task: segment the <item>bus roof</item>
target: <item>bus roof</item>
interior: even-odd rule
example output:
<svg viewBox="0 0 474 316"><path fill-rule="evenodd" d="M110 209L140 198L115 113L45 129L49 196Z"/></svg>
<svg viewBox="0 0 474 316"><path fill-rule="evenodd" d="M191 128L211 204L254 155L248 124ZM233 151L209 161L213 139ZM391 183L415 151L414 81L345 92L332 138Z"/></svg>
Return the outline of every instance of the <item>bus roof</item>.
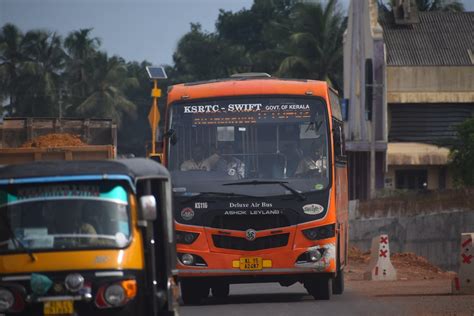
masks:
<svg viewBox="0 0 474 316"><path fill-rule="evenodd" d="M81 161L42 161L30 163L4 166L0 168L0 183L11 183L19 179L29 179L34 183L34 179L45 178L60 178L65 179L69 177L73 178L77 178L81 176L91 176L98 177L105 179L112 175L124 178L129 177L134 184L138 179L151 178L156 178L169 179L169 173L165 167L149 159L139 158L115 160Z"/></svg>
<svg viewBox="0 0 474 316"><path fill-rule="evenodd" d="M197 99L232 96L257 95L265 95L263 94L273 95L277 94L284 95L309 95L327 97L328 84L324 81L290 79L272 78L256 78L249 77L245 78L230 78L215 80L181 84L175 85L170 87L168 95L168 103L181 100Z"/></svg>

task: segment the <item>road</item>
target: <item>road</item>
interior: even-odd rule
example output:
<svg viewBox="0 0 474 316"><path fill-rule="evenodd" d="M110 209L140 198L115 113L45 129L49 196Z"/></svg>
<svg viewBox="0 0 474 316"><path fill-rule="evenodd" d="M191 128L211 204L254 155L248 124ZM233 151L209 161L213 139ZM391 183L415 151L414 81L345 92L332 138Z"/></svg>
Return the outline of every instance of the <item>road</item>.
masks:
<svg viewBox="0 0 474 316"><path fill-rule="evenodd" d="M421 281L402 281L388 282L350 281L346 283L346 290L343 295L333 296L330 301L316 301L306 293L305 289L299 284L288 287L282 287L277 284L254 284L232 285L229 298L225 300L207 299L201 306L181 306L180 312L181 316L217 315L232 316L250 316L263 315L268 316L291 315L470 315L474 315L474 295L451 295L451 286L449 280L423 280Z"/></svg>

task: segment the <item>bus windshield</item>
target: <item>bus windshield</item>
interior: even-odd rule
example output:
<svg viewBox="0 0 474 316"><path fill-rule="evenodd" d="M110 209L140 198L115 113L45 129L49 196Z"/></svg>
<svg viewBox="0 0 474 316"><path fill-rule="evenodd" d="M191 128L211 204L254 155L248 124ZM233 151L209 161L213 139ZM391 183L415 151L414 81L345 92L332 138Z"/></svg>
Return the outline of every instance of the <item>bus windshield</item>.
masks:
<svg viewBox="0 0 474 316"><path fill-rule="evenodd" d="M234 99L219 99L203 102L193 102L173 104L171 114L168 166L174 178L174 191L186 194L205 192L230 192L260 196L291 194L284 186L276 185L279 181L283 181L299 192L322 190L328 186L330 179L327 114L323 100L314 98L276 97L249 97ZM229 183L251 184L230 186Z"/></svg>
<svg viewBox="0 0 474 316"><path fill-rule="evenodd" d="M27 250L37 251L44 250L63 250L101 248L122 248L129 244L130 234L128 200L126 190L121 186L113 186L105 192L100 192L99 186L91 185L37 185L26 188L10 189L1 191L4 202L0 208L0 252L23 252Z"/></svg>

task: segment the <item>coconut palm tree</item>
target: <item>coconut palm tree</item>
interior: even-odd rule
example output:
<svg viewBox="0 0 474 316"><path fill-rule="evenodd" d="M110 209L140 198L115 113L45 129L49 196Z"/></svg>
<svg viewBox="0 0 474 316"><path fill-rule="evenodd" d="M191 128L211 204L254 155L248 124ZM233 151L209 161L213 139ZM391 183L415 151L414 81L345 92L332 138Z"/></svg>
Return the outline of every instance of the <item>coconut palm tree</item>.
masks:
<svg viewBox="0 0 474 316"><path fill-rule="evenodd" d="M136 105L132 102L124 95L123 91L129 87L138 85L138 81L135 77L128 77L127 68L122 58L114 56L109 58L106 53L97 52L91 61L93 70L89 75L89 89L87 98L75 108L75 114L83 117L110 118L120 124L124 114L134 116L136 112Z"/></svg>
<svg viewBox="0 0 474 316"><path fill-rule="evenodd" d="M281 63L277 74L283 77L289 77L310 78L324 80L328 80L331 84L337 88L342 88L342 37L345 27L345 22L343 15L338 6L337 0L328 0L326 4L318 3L301 3L295 5L290 16L293 26L292 33L289 38L287 52L287 56Z"/></svg>
<svg viewBox="0 0 474 316"><path fill-rule="evenodd" d="M5 108L10 114L14 112L17 102L17 97L19 93L18 84L20 73L20 68L24 58L22 48L23 34L14 24L5 24L0 30L0 82L3 82L0 86L0 99L9 101Z"/></svg>
<svg viewBox="0 0 474 316"><path fill-rule="evenodd" d="M21 66L22 103L17 106L17 115L46 116L56 116L59 111L58 104L59 92L61 88L61 75L64 67L66 55L62 48L62 40L60 36L55 33L51 33L39 30L35 30L26 33L23 39L23 43L24 61Z"/></svg>
<svg viewBox="0 0 474 316"><path fill-rule="evenodd" d="M88 75L91 71L91 63L90 61L95 55L100 46L101 42L99 38L95 37L91 37L92 28L88 28L72 32L65 38L64 46L68 56L66 67L66 79L71 93L75 98L73 103L77 105L82 102L86 96L88 87Z"/></svg>

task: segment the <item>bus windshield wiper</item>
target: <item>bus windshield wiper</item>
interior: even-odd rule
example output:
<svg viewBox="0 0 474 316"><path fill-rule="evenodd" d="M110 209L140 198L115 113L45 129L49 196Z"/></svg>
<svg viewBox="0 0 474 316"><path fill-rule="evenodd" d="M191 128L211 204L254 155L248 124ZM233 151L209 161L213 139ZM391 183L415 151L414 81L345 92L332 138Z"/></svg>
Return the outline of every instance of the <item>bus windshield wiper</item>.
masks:
<svg viewBox="0 0 474 316"><path fill-rule="evenodd" d="M289 186L287 181L269 180L252 180L250 181L238 182L234 182L223 184L224 186L239 185L262 185L273 184L277 184L283 187L289 191L295 196L299 198L299 199L303 201L307 198L300 192Z"/></svg>
<svg viewBox="0 0 474 316"><path fill-rule="evenodd" d="M254 198L255 196L248 195L242 194L238 194L230 192L199 192L199 193L193 196L192 196L184 201L183 202L183 203L187 203L195 200L201 197L206 196L213 196L232 197L250 197Z"/></svg>
<svg viewBox="0 0 474 316"><path fill-rule="evenodd" d="M12 241L16 248L19 248L25 252L26 252L33 262L37 260L36 256L35 256L31 250L25 246L21 240L17 238L12 229L9 221L6 215L0 215L0 218L2 218L4 222L9 234Z"/></svg>

